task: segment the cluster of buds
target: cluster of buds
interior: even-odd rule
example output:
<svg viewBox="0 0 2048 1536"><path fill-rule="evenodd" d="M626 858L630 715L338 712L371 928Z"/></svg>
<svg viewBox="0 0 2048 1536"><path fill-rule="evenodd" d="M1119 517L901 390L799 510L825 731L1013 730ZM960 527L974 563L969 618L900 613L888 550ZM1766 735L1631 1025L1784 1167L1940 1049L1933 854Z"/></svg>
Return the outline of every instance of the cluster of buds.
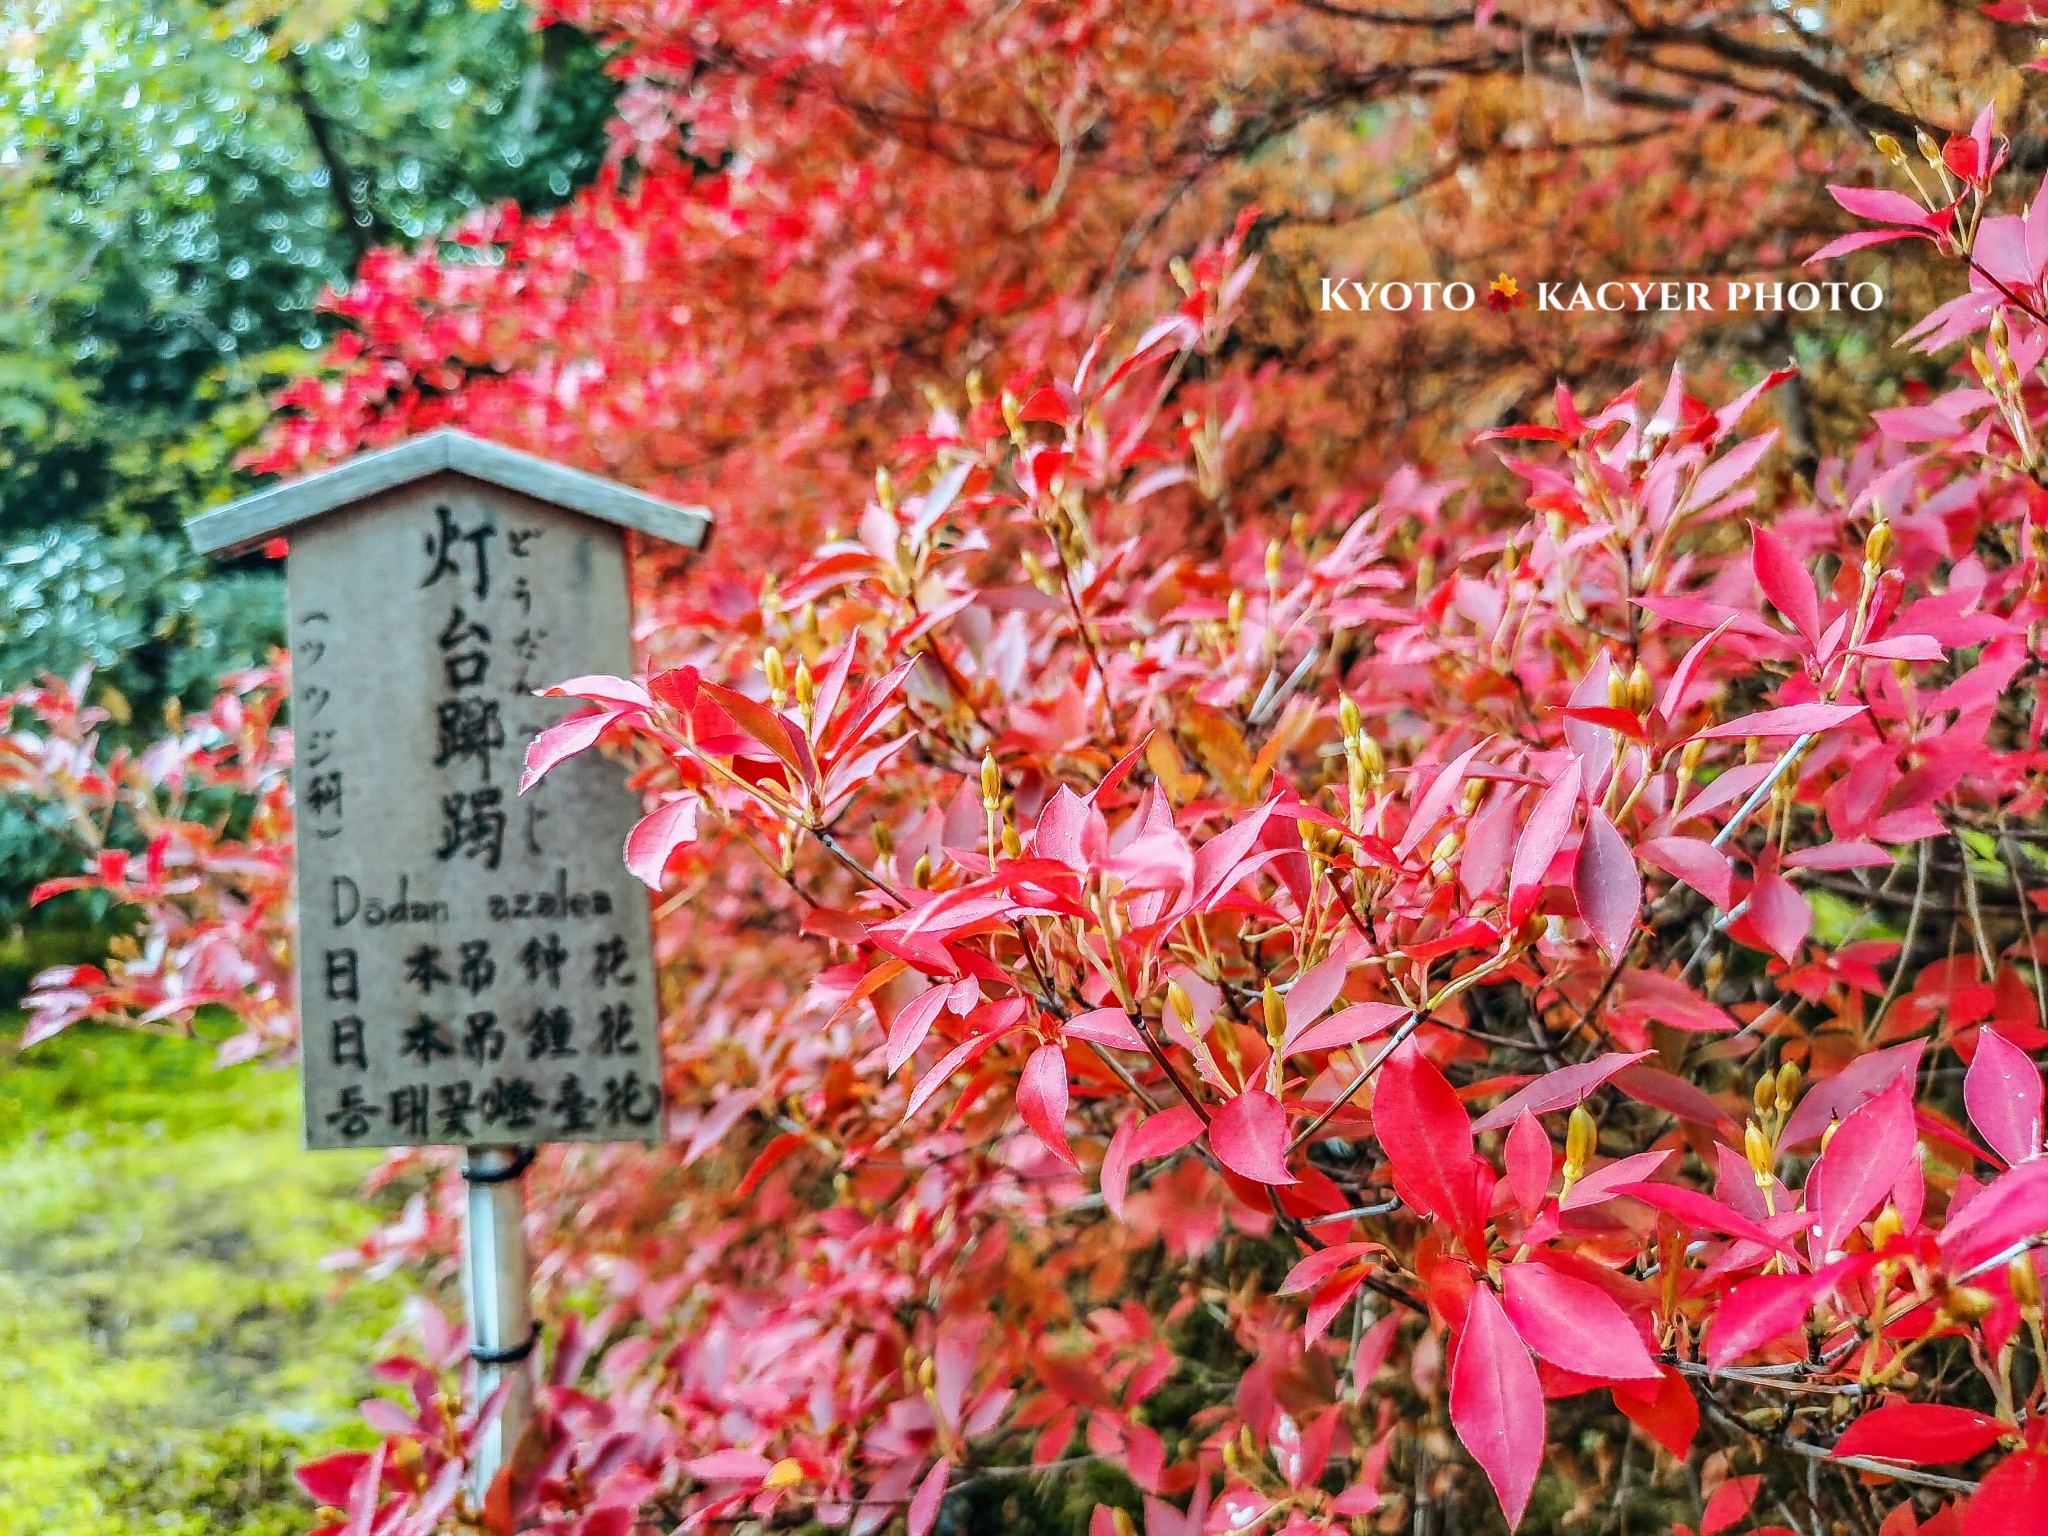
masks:
<svg viewBox="0 0 2048 1536"><path fill-rule="evenodd" d="M2023 398L2022 375L2011 353L2009 329L2003 309L1993 311L1984 346L1972 345L1969 351L1971 365L1983 387L1992 397L2008 430L2014 438L2024 468L2032 474L2040 465L2040 452Z"/></svg>
<svg viewBox="0 0 2048 1536"><path fill-rule="evenodd" d="M1610 671L1608 682L1609 707L1628 712L1640 718L1648 715L1654 704L1654 686L1651 676L1641 662L1637 663L1625 677L1617 671Z"/></svg>
<svg viewBox="0 0 2048 1536"><path fill-rule="evenodd" d="M1775 1207L1777 1139L1797 1102L1803 1074L1797 1063L1785 1060L1775 1071L1763 1073L1756 1082L1752 1099L1754 1116L1746 1123L1744 1137L1745 1155L1758 1188L1763 1192L1768 1207Z"/></svg>
<svg viewBox="0 0 2048 1536"><path fill-rule="evenodd" d="M1385 784L1386 770L1384 755L1375 740L1364 730L1361 711L1354 700L1347 693L1341 699L1339 716L1347 767L1349 811L1353 831L1363 831L1363 809L1368 793L1379 789Z"/></svg>

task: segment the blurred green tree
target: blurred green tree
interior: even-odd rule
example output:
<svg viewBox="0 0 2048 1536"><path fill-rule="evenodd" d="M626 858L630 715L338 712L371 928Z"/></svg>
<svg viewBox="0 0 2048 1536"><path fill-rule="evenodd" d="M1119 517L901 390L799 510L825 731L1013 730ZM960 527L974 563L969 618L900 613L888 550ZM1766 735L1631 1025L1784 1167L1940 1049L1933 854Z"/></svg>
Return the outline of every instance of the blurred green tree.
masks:
<svg viewBox="0 0 2048 1536"><path fill-rule="evenodd" d="M233 460L262 424L269 387L306 367L331 330L317 308L323 292L346 285L372 245L413 243L446 231L468 211L510 199L528 210L558 204L598 168L614 89L597 48L569 27L534 29L524 8L491 0L0 0L0 537L68 520L173 531L187 511L239 489Z"/></svg>
<svg viewBox="0 0 2048 1536"><path fill-rule="evenodd" d="M171 703L199 704L223 672L255 662L282 637L282 593L260 557L229 573L205 570L184 543L184 517L253 487L235 461L267 420L271 390L311 367L333 333L321 296L350 284L366 251L435 239L473 210L511 202L530 212L559 204L599 169L615 89L598 48L571 27L536 28L522 5L482 0L0 0L0 687L94 667L97 697L146 739ZM70 857L25 807L0 804L0 931L20 923L27 889Z"/></svg>

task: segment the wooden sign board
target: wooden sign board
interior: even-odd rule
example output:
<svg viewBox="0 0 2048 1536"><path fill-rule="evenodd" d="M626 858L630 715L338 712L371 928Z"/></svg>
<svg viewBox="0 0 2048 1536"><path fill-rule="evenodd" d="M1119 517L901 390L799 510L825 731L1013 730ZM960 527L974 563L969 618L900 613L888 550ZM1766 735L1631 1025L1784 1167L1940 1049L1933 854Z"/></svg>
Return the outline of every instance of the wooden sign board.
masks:
<svg viewBox="0 0 2048 1536"><path fill-rule="evenodd" d="M642 809L617 766L592 753L564 764L525 797L518 792L526 744L579 703L536 698L536 690L578 674L631 671L622 523L696 544L704 515L447 432L210 514L192 525L196 544L216 550L287 532L297 831L298 977L307 1144L310 1148L658 1139L662 1108L648 892L623 869L622 843Z"/></svg>

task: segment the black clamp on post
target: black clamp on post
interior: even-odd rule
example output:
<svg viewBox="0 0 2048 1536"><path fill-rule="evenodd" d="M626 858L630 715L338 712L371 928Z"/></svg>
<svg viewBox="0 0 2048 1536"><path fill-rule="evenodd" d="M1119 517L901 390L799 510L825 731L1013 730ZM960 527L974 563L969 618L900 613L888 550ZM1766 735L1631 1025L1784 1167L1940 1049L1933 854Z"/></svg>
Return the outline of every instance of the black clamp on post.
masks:
<svg viewBox="0 0 2048 1536"><path fill-rule="evenodd" d="M514 1148L510 1162L501 1169L477 1170L466 1159L461 1168L461 1176L469 1183L488 1185L516 1181L529 1169L535 1160L536 1152L531 1146Z"/></svg>
<svg viewBox="0 0 2048 1536"><path fill-rule="evenodd" d="M533 1324L526 1340L519 1344L500 1348L487 1348L472 1346L468 1352L470 1359L480 1366L500 1366L516 1364L525 1360L533 1353L541 1335L541 1324L536 1320Z"/></svg>

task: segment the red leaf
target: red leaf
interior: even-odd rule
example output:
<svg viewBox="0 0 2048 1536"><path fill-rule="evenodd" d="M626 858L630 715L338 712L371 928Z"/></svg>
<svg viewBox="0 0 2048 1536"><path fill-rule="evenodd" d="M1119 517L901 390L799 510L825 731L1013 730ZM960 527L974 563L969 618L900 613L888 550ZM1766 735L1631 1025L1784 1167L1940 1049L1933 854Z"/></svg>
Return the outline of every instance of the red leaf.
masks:
<svg viewBox="0 0 2048 1536"><path fill-rule="evenodd" d="M1467 1230L1478 1226L1484 1214L1478 1210L1473 1175L1473 1127L1455 1090L1411 1039L1398 1048L1383 1066L1373 1087L1372 1114L1375 1133L1406 1193L1422 1212Z"/></svg>
<svg viewBox="0 0 2048 1536"><path fill-rule="evenodd" d="M1879 1406L1856 1420L1837 1442L1831 1454L1835 1457L1865 1456L1925 1465L1968 1460L1997 1444L2006 1434L2017 1432L1996 1418L1948 1404L1896 1403Z"/></svg>
<svg viewBox="0 0 2048 1536"><path fill-rule="evenodd" d="M735 1190L736 1196L743 1198L751 1194L775 1167L805 1145L805 1138L797 1133L784 1133L774 1137L754 1160Z"/></svg>
<svg viewBox="0 0 2048 1536"><path fill-rule="evenodd" d="M1754 543L1752 562L1757 581L1764 594L1807 642L1809 650L1817 646L1821 631L1820 614L1816 590L1811 576L1789 546L1768 529L1752 524Z"/></svg>
<svg viewBox="0 0 2048 1536"><path fill-rule="evenodd" d="M1490 1288L1482 1284L1473 1289L1464 1329L1457 1339L1451 1372L1449 1403L1451 1420L1458 1437L1486 1473L1498 1497L1511 1530L1520 1523L1541 1467L1545 1436L1545 1410L1540 1381L1531 1358Z"/></svg>
<svg viewBox="0 0 2048 1536"><path fill-rule="evenodd" d="M1989 1146L2008 1164L2017 1164L2035 1156L2043 1149L2043 1085L2041 1075L2028 1054L1990 1029L1979 1030L1976 1052L1965 1077L1964 1100L1971 1121Z"/></svg>
<svg viewBox="0 0 2048 1536"><path fill-rule="evenodd" d="M625 842L625 861L627 870L651 889L659 891L667 863L677 848L695 841L697 837L698 803L693 795L685 794L669 802L637 823Z"/></svg>
<svg viewBox="0 0 2048 1536"><path fill-rule="evenodd" d="M1535 910L1547 872L1569 830L1580 792L1581 770L1578 760L1573 758L1562 775L1543 792L1523 830L1510 869L1508 922L1511 927L1519 925Z"/></svg>
<svg viewBox="0 0 2048 1536"><path fill-rule="evenodd" d="M1653 1391L1641 1398L1633 1394L1641 1384L1617 1384L1613 1396L1616 1404L1635 1426L1677 1457L1683 1458L1688 1454L1700 1423L1699 1403L1681 1373L1673 1367L1660 1367L1659 1379Z"/></svg>
<svg viewBox="0 0 2048 1536"><path fill-rule="evenodd" d="M1344 1269L1364 1263L1375 1255L1386 1252L1382 1245L1369 1242L1351 1242L1336 1245L1311 1253L1292 1267L1281 1283L1278 1295L1292 1295L1315 1289Z"/></svg>
<svg viewBox="0 0 2048 1536"><path fill-rule="evenodd" d="M1708 1338L1707 1359L1710 1364L1721 1368L1801 1327L1815 1304L1832 1289L1833 1279L1825 1272L1815 1275L1786 1275L1762 1276L1739 1282L1727 1293L1715 1315Z"/></svg>
<svg viewBox="0 0 2048 1536"><path fill-rule="evenodd" d="M1542 1115L1578 1104L1612 1076L1653 1053L1644 1051L1631 1054L1608 1052L1590 1062L1571 1065L1543 1075L1482 1116L1474 1123L1473 1130L1480 1134L1514 1123L1521 1114Z"/></svg>
<svg viewBox="0 0 2048 1536"><path fill-rule="evenodd" d="M1121 1219L1131 1170L1139 1162L1176 1152L1201 1137L1204 1124L1194 1109L1184 1104L1162 1110L1141 1120L1127 1120L1119 1126L1110 1143L1099 1176L1106 1206Z"/></svg>
<svg viewBox="0 0 2048 1536"><path fill-rule="evenodd" d="M1595 806L1589 813L1588 825L1579 850L1574 876L1574 890L1581 915L1608 956L1618 958L1629 944L1642 900L1642 885L1632 852L1604 811Z"/></svg>
<svg viewBox="0 0 2048 1536"><path fill-rule="evenodd" d="M1614 1298L1596 1286L1533 1261L1507 1264L1502 1270L1504 1307L1518 1335L1538 1356L1577 1374L1606 1380L1658 1378L1659 1368L1645 1347L1638 1332Z"/></svg>
<svg viewBox="0 0 2048 1536"><path fill-rule="evenodd" d="M529 790L549 771L567 758L588 749L597 741L605 729L628 712L624 710L600 710L564 720L542 731L527 747L520 787L521 795Z"/></svg>
<svg viewBox="0 0 2048 1536"><path fill-rule="evenodd" d="M1250 1089L1230 1100L1213 1118L1209 1127L1210 1145L1226 1168L1256 1182L1271 1185L1286 1185L1296 1182L1287 1169L1285 1153L1288 1135L1286 1116L1277 1099L1262 1089Z"/></svg>
<svg viewBox="0 0 2048 1536"><path fill-rule="evenodd" d="M2037 1451L2024 1451L2006 1458L1987 1475L1968 1504L1964 1515L1963 1536L2037 1536L2048 1501L2048 1455Z"/></svg>
<svg viewBox="0 0 2048 1536"><path fill-rule="evenodd" d="M1762 1480L1760 1474L1726 1479L1707 1500L1702 1516L1699 1536L1715 1536L1738 1523L1750 1512Z"/></svg>
<svg viewBox="0 0 2048 1536"><path fill-rule="evenodd" d="M911 1501L907 1516L907 1536L929 1536L937 1521L950 1478L951 1462L949 1458L941 1458L926 1476Z"/></svg>
<svg viewBox="0 0 2048 1536"><path fill-rule="evenodd" d="M1069 1104L1068 1078L1063 1049L1058 1043L1048 1042L1035 1050L1024 1068L1016 1094L1018 1112L1042 1143L1064 1162L1075 1167L1080 1166L1068 1143L1065 1123Z"/></svg>

